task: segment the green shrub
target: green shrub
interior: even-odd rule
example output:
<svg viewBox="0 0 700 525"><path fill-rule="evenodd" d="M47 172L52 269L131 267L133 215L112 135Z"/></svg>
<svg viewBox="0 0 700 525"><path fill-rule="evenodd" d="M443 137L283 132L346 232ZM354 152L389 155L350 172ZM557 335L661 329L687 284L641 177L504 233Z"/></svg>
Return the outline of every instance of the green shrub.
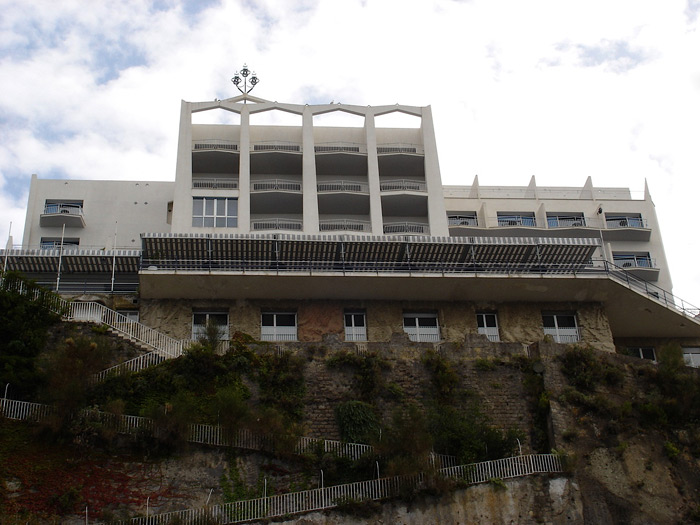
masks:
<svg viewBox="0 0 700 525"><path fill-rule="evenodd" d="M353 389L358 397L365 402L373 402L383 393L385 381L383 372L389 368L388 362L373 352L368 354L360 355L352 352L344 351L340 351L335 353L326 360L326 365L331 368L347 367L354 370L353 381Z"/></svg>
<svg viewBox="0 0 700 525"><path fill-rule="evenodd" d="M361 401L347 401L336 406L335 413L342 440L347 442L358 443L369 443L376 440L379 434L380 425L374 408L370 405Z"/></svg>
<svg viewBox="0 0 700 525"><path fill-rule="evenodd" d="M490 371L495 370L496 364L493 360L484 358L477 358L474 365L476 370L483 371Z"/></svg>
<svg viewBox="0 0 700 525"><path fill-rule="evenodd" d="M431 381L435 398L440 402L454 402L458 396L461 382L459 376L454 370L450 362L442 356L433 350L429 350L422 356L422 362L431 375Z"/></svg>
<svg viewBox="0 0 700 525"><path fill-rule="evenodd" d="M569 349L559 357L562 372L567 378L570 384L579 390L588 391L593 391L600 383L610 386L617 386L622 382L623 374L619 368L607 362L606 358L600 353L596 354L591 348L574 347Z"/></svg>

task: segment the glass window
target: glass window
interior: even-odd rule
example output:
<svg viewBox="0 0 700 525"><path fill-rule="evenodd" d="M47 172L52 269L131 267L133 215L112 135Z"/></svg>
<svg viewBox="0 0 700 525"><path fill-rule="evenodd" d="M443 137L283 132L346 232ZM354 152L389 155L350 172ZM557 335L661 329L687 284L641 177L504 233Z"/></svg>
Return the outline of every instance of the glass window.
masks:
<svg viewBox="0 0 700 525"><path fill-rule="evenodd" d="M344 315L345 333L345 341L367 341L366 322L366 315L364 311L357 310L355 311L346 311Z"/></svg>
<svg viewBox="0 0 700 525"><path fill-rule="evenodd" d="M404 313L403 318L403 325L405 333L408 335L410 340L416 342L436 342L440 341L440 336L437 315L436 313Z"/></svg>
<svg viewBox="0 0 700 525"><path fill-rule="evenodd" d="M571 343L580 341L580 336L577 324L575 313L543 313L542 318L543 326L545 335L550 335L558 343Z"/></svg>
<svg viewBox="0 0 700 525"><path fill-rule="evenodd" d="M654 347L628 347L628 354L632 356L653 361L656 361L655 352Z"/></svg>
<svg viewBox="0 0 700 525"><path fill-rule="evenodd" d="M477 325L479 334L486 335L489 340L493 342L498 342L500 339L498 328L497 317L496 313L490 312L477 312Z"/></svg>
<svg viewBox="0 0 700 525"><path fill-rule="evenodd" d="M266 341L293 341L297 340L297 316L295 312L263 312L261 315L261 340Z"/></svg>
<svg viewBox="0 0 700 525"><path fill-rule="evenodd" d="M202 338L206 337L206 330L208 323L214 323L220 327L220 339L225 340L229 340L228 317L228 313L222 312L212 312L205 311L201 312L193 312L192 331L192 339L196 341Z"/></svg>
<svg viewBox="0 0 700 525"><path fill-rule="evenodd" d="M684 347L683 350L683 354L684 360L687 366L696 367L696 368L700 367L700 348L694 347Z"/></svg>
<svg viewBox="0 0 700 525"><path fill-rule="evenodd" d="M192 227L211 227L232 228L237 227L237 198L193 197L193 208Z"/></svg>

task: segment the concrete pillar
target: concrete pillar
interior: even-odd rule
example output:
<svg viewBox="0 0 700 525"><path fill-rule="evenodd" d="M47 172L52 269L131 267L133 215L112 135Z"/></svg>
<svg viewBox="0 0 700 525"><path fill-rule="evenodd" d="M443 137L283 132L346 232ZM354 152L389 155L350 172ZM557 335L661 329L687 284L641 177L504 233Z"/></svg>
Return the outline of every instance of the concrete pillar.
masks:
<svg viewBox="0 0 700 525"><path fill-rule="evenodd" d="M449 234L439 164L431 109L429 106L422 108L422 123L421 127L424 150L425 173L428 192L428 216L430 228L430 235L435 236L448 236Z"/></svg>
<svg viewBox="0 0 700 525"><path fill-rule="evenodd" d="M250 113L247 105L243 105L241 109L240 139L239 144L240 153L239 176L238 228L240 233L250 233L251 229L250 217L251 213L250 204L250 133Z"/></svg>
<svg viewBox="0 0 700 525"><path fill-rule="evenodd" d="M304 109L302 116L302 149L303 153L302 170L303 214L303 231L307 234L319 234L319 219L317 189L317 181L315 165L315 157L313 127L313 116L310 108L307 104Z"/></svg>
<svg viewBox="0 0 700 525"><path fill-rule="evenodd" d="M182 100L181 105L181 112L179 128L179 136L175 179L174 200L172 219L172 232L187 232L192 231L192 128L191 120L192 103Z"/></svg>
<svg viewBox="0 0 700 525"><path fill-rule="evenodd" d="M381 200L379 172L377 152L376 133L374 114L368 111L365 116L365 126L367 153L368 171L368 177L370 200L370 217L372 232L373 235L383 235L383 218Z"/></svg>

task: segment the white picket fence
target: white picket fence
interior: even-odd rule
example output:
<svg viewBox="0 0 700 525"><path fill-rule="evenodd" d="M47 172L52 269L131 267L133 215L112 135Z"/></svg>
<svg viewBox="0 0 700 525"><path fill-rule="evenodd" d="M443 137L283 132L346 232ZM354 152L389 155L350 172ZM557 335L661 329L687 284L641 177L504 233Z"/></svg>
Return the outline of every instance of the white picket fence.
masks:
<svg viewBox="0 0 700 525"><path fill-rule="evenodd" d="M122 525L166 525L172 523L187 523L193 525L216 523L227 524L266 519L333 508L344 503L386 499L400 495L401 488L420 489L425 479L423 474L412 476L399 476L358 482L273 496L206 507L133 518L115 523ZM559 473L563 470L560 456L552 454L534 454L441 469L437 472L447 478L461 480L468 484L476 484L498 479L502 480L542 473Z"/></svg>

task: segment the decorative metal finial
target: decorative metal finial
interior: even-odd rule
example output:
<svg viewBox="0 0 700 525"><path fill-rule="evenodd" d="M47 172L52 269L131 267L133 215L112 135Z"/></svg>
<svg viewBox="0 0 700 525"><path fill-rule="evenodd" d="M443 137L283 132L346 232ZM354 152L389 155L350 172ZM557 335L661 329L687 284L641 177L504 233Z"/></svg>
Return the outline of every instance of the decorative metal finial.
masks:
<svg viewBox="0 0 700 525"><path fill-rule="evenodd" d="M231 80L234 85L238 88L240 92L244 94L248 94L259 82L255 72L253 72L249 81L248 77L251 73L246 64L245 63L240 72L236 71L234 76ZM244 84L241 88L241 81Z"/></svg>

